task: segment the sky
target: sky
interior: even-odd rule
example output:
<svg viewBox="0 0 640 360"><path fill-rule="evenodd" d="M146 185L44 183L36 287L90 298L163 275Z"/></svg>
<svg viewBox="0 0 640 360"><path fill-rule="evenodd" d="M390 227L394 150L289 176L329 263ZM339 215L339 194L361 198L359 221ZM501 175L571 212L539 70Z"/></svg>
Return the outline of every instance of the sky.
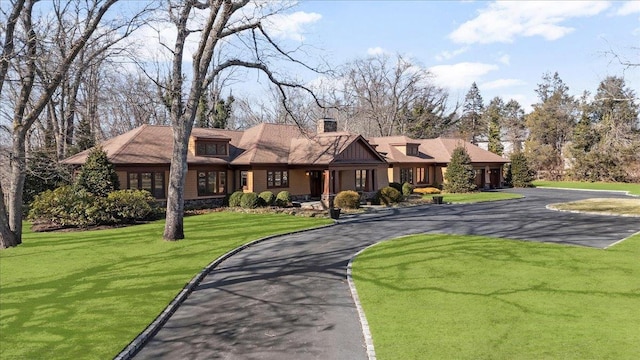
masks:
<svg viewBox="0 0 640 360"><path fill-rule="evenodd" d="M486 104L495 96L501 96L504 100L517 99L528 112L537 100L535 90L544 74L558 72L573 96L580 96L585 89L594 94L601 80L608 76L624 76L627 86L640 93L640 67L626 68L606 52L612 51L635 63L640 63L640 1L523 1L501 2L469 1L344 1L303 0L275 25L275 29L280 31L280 36L315 47L330 64L340 65L352 60L382 53L406 56L416 64L431 71L437 84L448 89L452 98L462 101L472 83L476 82Z"/></svg>

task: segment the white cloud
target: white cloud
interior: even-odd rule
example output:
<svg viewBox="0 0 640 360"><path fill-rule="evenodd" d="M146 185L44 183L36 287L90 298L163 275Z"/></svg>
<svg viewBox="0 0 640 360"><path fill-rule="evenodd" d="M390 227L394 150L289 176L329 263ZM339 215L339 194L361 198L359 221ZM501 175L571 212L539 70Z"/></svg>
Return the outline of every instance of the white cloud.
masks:
<svg viewBox="0 0 640 360"><path fill-rule="evenodd" d="M440 61L449 60L457 56L466 52L469 48L467 47L463 47L452 51L443 51L435 56L435 60Z"/></svg>
<svg viewBox="0 0 640 360"><path fill-rule="evenodd" d="M289 39L297 41L305 41L304 30L305 26L319 21L322 17L322 15L315 13L309 13L300 11L289 14L276 14L268 17L265 22L265 27L267 31L277 37Z"/></svg>
<svg viewBox="0 0 640 360"><path fill-rule="evenodd" d="M634 0L636 1L629 1L625 2L620 8L619 7L615 14L620 16L624 16L636 13L640 13L640 1Z"/></svg>
<svg viewBox="0 0 640 360"><path fill-rule="evenodd" d="M474 81L477 82L481 76L498 69L497 65L482 63L463 62L451 65L440 65L429 68L429 71L435 75L434 81L439 85L451 89L468 89Z"/></svg>
<svg viewBox="0 0 640 360"><path fill-rule="evenodd" d="M506 65L510 65L510 56L506 54L504 55L503 55L497 60L501 63Z"/></svg>
<svg viewBox="0 0 640 360"><path fill-rule="evenodd" d="M388 54L388 52L381 47L375 47L371 48L368 48L367 51L367 55L371 56L375 56L379 55Z"/></svg>
<svg viewBox="0 0 640 360"><path fill-rule="evenodd" d="M556 40L572 32L574 28L560 25L565 21L577 17L587 17L599 14L611 5L605 1L555 1L551 3L542 1L514 1L510 2L495 2L480 11L477 17L464 23L448 36L454 42L467 44L480 43L484 44L500 42L505 43L512 43L516 37L523 36L527 37L540 36L547 40Z"/></svg>
<svg viewBox="0 0 640 360"><path fill-rule="evenodd" d="M527 83L520 79L499 79L483 83L479 87L483 90L492 90L497 89L508 88L514 86L523 85Z"/></svg>

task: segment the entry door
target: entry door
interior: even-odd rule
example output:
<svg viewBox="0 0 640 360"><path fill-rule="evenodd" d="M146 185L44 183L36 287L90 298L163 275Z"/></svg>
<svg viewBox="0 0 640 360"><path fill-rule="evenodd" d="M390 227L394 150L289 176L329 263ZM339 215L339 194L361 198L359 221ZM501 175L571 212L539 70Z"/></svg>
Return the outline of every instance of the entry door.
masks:
<svg viewBox="0 0 640 360"><path fill-rule="evenodd" d="M320 197L322 194L324 182L324 171L309 171L310 183L310 197Z"/></svg>
<svg viewBox="0 0 640 360"><path fill-rule="evenodd" d="M490 179L492 188L499 188L500 186L500 169L491 169Z"/></svg>

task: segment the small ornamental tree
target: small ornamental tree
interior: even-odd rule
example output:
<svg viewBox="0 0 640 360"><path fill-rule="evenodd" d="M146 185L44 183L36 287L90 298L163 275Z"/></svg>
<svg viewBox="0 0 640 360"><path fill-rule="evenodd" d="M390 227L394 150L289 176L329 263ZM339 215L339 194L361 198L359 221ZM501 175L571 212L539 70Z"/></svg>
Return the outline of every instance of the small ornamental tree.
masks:
<svg viewBox="0 0 640 360"><path fill-rule="evenodd" d="M99 197L105 197L111 192L119 189L119 181L113 165L108 160L106 152L100 147L96 147L89 152L86 162L80 169L76 181L77 186Z"/></svg>
<svg viewBox="0 0 640 360"><path fill-rule="evenodd" d="M514 187L530 187L533 180L533 172L529 166L525 154L521 152L514 152L510 157L511 164L510 165L511 185Z"/></svg>
<svg viewBox="0 0 640 360"><path fill-rule="evenodd" d="M464 193L473 191L476 189L475 180L475 173L471 163L470 157L466 150L463 146L457 146L454 150L445 175L445 179L444 190L453 193Z"/></svg>

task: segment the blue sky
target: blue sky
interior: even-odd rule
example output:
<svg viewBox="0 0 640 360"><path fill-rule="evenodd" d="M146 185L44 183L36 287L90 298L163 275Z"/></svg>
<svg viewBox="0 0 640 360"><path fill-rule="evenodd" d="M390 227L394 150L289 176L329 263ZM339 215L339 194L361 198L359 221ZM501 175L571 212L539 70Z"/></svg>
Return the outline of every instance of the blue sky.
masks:
<svg viewBox="0 0 640 360"><path fill-rule="evenodd" d="M449 89L453 99L462 99L472 82L476 82L486 103L494 96L500 96L507 100L514 97L527 109L538 100L534 91L544 73L557 71L576 97L586 90L594 93L600 81L608 75L624 76L628 86L640 93L640 67L626 70L605 52L612 49L636 63L640 63L640 1L502 2L467 1L335 1L310 0L300 2L292 11L288 24L282 23L290 37L300 36L304 43L320 48L322 54L332 65L339 65L351 60L382 52L407 56L420 66L430 69L436 76L438 84Z"/></svg>

